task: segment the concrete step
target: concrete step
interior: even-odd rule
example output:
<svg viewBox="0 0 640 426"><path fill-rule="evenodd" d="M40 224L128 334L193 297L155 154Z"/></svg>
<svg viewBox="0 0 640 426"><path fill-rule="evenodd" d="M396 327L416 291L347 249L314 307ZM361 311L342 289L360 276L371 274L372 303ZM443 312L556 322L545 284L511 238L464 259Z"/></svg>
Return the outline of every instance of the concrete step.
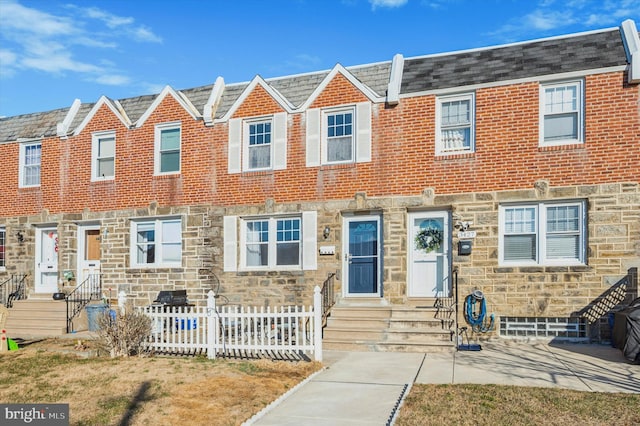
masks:
<svg viewBox="0 0 640 426"><path fill-rule="evenodd" d="M417 320L401 319L391 318L389 321L389 329L392 330L419 329L443 330L444 329L448 330L452 322L453 321L432 318L428 319L415 319Z"/></svg>
<svg viewBox="0 0 640 426"><path fill-rule="evenodd" d="M323 339L330 340L334 339L341 340L366 341L379 341L384 339L385 329L371 330L347 328L339 328L333 327L331 328L325 328L323 335Z"/></svg>
<svg viewBox="0 0 640 426"><path fill-rule="evenodd" d="M386 339L381 343L418 343L427 344L452 341L452 331L446 330L420 329L408 329L406 330L388 330L386 334Z"/></svg>
<svg viewBox="0 0 640 426"><path fill-rule="evenodd" d="M341 327L355 329L377 329L382 330L387 328L389 324L389 319L374 319L351 317L336 317L330 316L327 321L327 328L339 328Z"/></svg>
<svg viewBox="0 0 640 426"><path fill-rule="evenodd" d="M50 298L33 298L14 302L13 307L9 309L9 313L5 326L7 333L10 337L24 338L31 337L53 337L65 334L67 330L67 309L65 301L57 301Z"/></svg>
<svg viewBox="0 0 640 426"><path fill-rule="evenodd" d="M435 342L427 344L415 343L410 342L404 343L386 342L382 342L376 345L375 350L381 352L407 352L430 353L455 352L455 345L451 342Z"/></svg>
<svg viewBox="0 0 640 426"><path fill-rule="evenodd" d="M331 310L330 318L351 318L374 319L387 319L391 317L391 308L387 306L373 306L369 307L365 306L355 306L351 307L343 306L334 306Z"/></svg>

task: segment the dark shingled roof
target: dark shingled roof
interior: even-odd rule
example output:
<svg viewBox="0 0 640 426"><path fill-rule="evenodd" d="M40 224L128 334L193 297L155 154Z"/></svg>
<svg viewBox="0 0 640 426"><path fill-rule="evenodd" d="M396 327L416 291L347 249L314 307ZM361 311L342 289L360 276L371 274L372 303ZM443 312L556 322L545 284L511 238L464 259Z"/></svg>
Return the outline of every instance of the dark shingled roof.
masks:
<svg viewBox="0 0 640 426"><path fill-rule="evenodd" d="M208 85L202 86L195 88L180 90L181 94L182 92L196 108L201 115L203 114L204 110L204 106L207 102L213 88L213 83Z"/></svg>
<svg viewBox="0 0 640 426"><path fill-rule="evenodd" d="M405 59L401 90L402 94L487 83L559 73L625 65L626 57L621 35L618 28L601 32L522 43L506 46L449 54L410 58Z"/></svg>
<svg viewBox="0 0 640 426"><path fill-rule="evenodd" d="M121 105L132 123L134 123L146 112L149 107L154 101L159 94L155 94L151 95L147 95L131 98L119 99L118 101Z"/></svg>

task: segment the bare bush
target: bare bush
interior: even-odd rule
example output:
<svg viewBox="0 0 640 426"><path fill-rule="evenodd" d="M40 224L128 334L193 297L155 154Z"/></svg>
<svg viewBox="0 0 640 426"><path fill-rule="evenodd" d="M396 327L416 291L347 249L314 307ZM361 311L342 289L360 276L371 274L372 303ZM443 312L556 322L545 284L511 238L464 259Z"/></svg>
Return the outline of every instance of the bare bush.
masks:
<svg viewBox="0 0 640 426"><path fill-rule="evenodd" d="M152 325L151 318L139 311L130 304L122 310L107 312L97 318L97 323L99 328L97 332L98 336L97 342L101 350L109 353L112 358L147 354L148 351L144 344L145 341L151 333Z"/></svg>

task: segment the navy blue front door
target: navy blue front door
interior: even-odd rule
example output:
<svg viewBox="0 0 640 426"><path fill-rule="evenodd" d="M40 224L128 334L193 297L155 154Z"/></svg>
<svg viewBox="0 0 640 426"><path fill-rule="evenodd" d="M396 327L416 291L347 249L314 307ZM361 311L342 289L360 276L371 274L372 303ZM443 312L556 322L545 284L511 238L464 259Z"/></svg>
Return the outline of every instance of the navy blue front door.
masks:
<svg viewBox="0 0 640 426"><path fill-rule="evenodd" d="M347 255L348 281L348 293L352 295L364 295L379 294L379 222L377 219L363 220L352 220L348 220L348 251Z"/></svg>

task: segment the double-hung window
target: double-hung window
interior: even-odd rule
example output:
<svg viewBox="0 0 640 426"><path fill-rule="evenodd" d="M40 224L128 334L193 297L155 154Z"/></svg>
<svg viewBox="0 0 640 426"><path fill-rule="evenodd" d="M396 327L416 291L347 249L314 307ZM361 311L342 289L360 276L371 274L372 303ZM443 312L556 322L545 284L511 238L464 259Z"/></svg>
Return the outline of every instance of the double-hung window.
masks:
<svg viewBox="0 0 640 426"><path fill-rule="evenodd" d="M180 218L164 218L162 219L155 219L135 221L131 221L131 267L170 267L181 266L182 254L182 222Z"/></svg>
<svg viewBox="0 0 640 426"><path fill-rule="evenodd" d="M40 141L35 143L25 143L20 146L20 159L19 178L21 187L28 187L39 186L41 182L41 156L42 146Z"/></svg>
<svg viewBox="0 0 640 426"><path fill-rule="evenodd" d="M279 112L269 116L245 118L233 118L229 120L228 131L229 138L228 151L228 173L235 173L286 169L287 161L287 137L288 117L286 112Z"/></svg>
<svg viewBox="0 0 640 426"><path fill-rule="evenodd" d="M354 111L351 107L350 109L335 111L325 111L323 114L324 137L322 150L323 159L325 164L348 163L354 161Z"/></svg>
<svg viewBox="0 0 640 426"><path fill-rule="evenodd" d="M583 109L584 102L582 81L567 82L541 85L540 98L540 146L548 146L579 143L583 142Z"/></svg>
<svg viewBox="0 0 640 426"><path fill-rule="evenodd" d="M115 174L115 132L102 132L92 134L92 180L109 180L114 178Z"/></svg>
<svg viewBox="0 0 640 426"><path fill-rule="evenodd" d="M257 268L269 268L278 267L293 268L300 267L301 261L301 217L272 217L271 218L249 219L243 221L241 231L241 256L243 266L248 269Z"/></svg>
<svg viewBox="0 0 640 426"><path fill-rule="evenodd" d="M500 259L502 264L519 264L523 265L532 264L548 265L569 264L584 264L586 248L586 221L585 206L583 200L578 202L544 203L500 206Z"/></svg>
<svg viewBox="0 0 640 426"><path fill-rule="evenodd" d="M155 166L156 174L174 174L180 172L181 154L181 128L180 123L168 123L155 126L155 154L156 162Z"/></svg>
<svg viewBox="0 0 640 426"><path fill-rule="evenodd" d="M244 134L246 139L245 144L245 170L258 170L271 168L272 147L272 119L266 119L268 120L250 121L245 122Z"/></svg>
<svg viewBox="0 0 640 426"><path fill-rule="evenodd" d="M6 266L6 230L4 227L0 227L0 270L4 270Z"/></svg>
<svg viewBox="0 0 640 426"><path fill-rule="evenodd" d="M305 117L306 132L306 166L310 167L327 165L354 164L371 161L372 111L372 102L361 102L354 105L347 105L339 107L307 109Z"/></svg>
<svg viewBox="0 0 640 426"><path fill-rule="evenodd" d="M454 153L474 152L475 145L474 140L475 136L474 99L474 94L463 94L465 95L447 96L441 97L437 99L436 120L436 153L443 155Z"/></svg>

